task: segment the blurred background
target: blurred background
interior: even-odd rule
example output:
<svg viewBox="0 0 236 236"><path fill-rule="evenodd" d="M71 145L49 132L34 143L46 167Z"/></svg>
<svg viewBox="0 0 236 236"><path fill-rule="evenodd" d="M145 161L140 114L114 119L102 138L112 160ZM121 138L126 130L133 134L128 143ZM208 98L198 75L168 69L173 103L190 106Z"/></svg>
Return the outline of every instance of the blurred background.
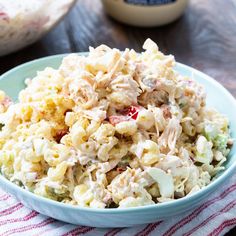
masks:
<svg viewBox="0 0 236 236"><path fill-rule="evenodd" d="M194 67L208 74L218 80L236 96L236 84L235 80L236 74L236 0L189 0L188 5L182 16L172 23L159 27L144 28L131 26L120 23L107 15L103 7L101 0L78 0L72 9L58 25L41 39L32 45L12 54L0 57L0 74L1 74L17 65L37 58L55 54L75 52L88 51L89 46L95 47L103 43L115 48L124 49L127 47L133 48L138 51L142 51L142 45L146 38L151 37L157 44L162 52L175 55L177 61ZM145 15L140 15L141 19L145 20ZM54 11L49 14L55 14Z"/></svg>
<svg viewBox="0 0 236 236"><path fill-rule="evenodd" d="M65 53L87 51L89 46L95 47L103 43L123 50L127 47L133 48L138 51L142 51L142 45L146 38L152 38L157 44L162 52L175 55L177 61L181 62L194 67L208 74L218 80L236 96L236 84L235 80L236 74L236 0L188 0L188 5L181 17L172 23L163 26L155 27L136 27L121 23L108 16L105 12L101 0L77 0L74 6L70 5L74 1L68 0L59 0L53 2L66 2L68 8L73 7L62 21L47 34L34 44L14 53L0 57L0 74L22 63L38 58L50 55ZM56 18L57 14L66 14L65 6L58 9L55 6L51 11L49 17ZM2 27L0 23L0 45L3 38L1 35ZM139 17L143 22L147 17L145 14ZM6 0L0 0L0 9L2 4ZM175 2L175 0L161 0L162 2L169 1ZM3 17L0 10L0 22ZM37 34L37 29L30 33ZM140 2L136 0L126 0L126 1ZM121 1L119 0L107 0L110 1ZM60 12L63 8L65 12ZM41 12L45 12L44 8Z"/></svg>

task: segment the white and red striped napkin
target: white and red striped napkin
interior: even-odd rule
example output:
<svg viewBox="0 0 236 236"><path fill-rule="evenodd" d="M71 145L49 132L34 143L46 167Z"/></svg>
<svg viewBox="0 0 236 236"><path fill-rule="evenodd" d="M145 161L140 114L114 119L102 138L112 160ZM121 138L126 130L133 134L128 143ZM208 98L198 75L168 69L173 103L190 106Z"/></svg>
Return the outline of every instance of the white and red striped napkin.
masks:
<svg viewBox="0 0 236 236"><path fill-rule="evenodd" d="M97 228L72 225L49 218L29 209L25 207L13 197L0 189L0 236L6 236L13 235L17 236L38 235L42 236L46 235L71 236L79 235L94 236L98 236L102 235L109 236L144 236L148 235L169 236L187 236L191 235L198 236L206 235L213 236L223 235L232 228L236 226L236 174L224 184L223 188L221 188L207 199L206 202L194 210L178 217L146 225L140 225L136 227L129 228L109 229L101 229Z"/></svg>

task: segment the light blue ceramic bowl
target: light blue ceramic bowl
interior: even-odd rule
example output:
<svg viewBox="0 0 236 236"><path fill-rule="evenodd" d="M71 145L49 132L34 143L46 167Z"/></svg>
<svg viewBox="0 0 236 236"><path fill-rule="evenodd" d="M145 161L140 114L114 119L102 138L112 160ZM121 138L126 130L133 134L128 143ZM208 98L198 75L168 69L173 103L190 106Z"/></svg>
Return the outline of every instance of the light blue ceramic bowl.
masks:
<svg viewBox="0 0 236 236"><path fill-rule="evenodd" d="M236 146L235 144L229 155L226 165L226 170L219 174L218 178L209 185L195 194L170 202L147 206L124 209L92 209L67 205L35 195L21 188L10 182L0 175L0 186L13 195L26 206L35 210L45 215L52 217L56 219L75 224L98 227L124 227L153 222L186 212L196 207L207 199L210 194L218 189L222 185L224 181L228 180L235 170L236 164ZM206 88L207 95L207 104L214 107L223 113L227 115L230 121L230 125L232 137L236 139L236 122L234 122L236 115L236 104L235 100L225 88L208 76L194 69L182 64L178 63L175 70L184 75L191 76ZM0 81L0 89L4 90L12 97L16 99L20 90L24 88L24 79L35 76L37 71L49 66L56 68L58 67L64 55L57 55L55 56L47 57L24 64L13 69L1 76Z"/></svg>

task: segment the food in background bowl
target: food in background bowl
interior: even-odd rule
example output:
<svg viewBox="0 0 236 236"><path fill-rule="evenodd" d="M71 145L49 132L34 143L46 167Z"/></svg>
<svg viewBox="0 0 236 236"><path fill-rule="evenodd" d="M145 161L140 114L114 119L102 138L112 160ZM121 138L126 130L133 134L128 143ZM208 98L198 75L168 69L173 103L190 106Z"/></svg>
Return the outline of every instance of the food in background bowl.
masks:
<svg viewBox="0 0 236 236"><path fill-rule="evenodd" d="M56 0L58 1L50 0L0 0L0 56L17 50L34 42L53 27L64 15L68 12L75 0Z"/></svg>
<svg viewBox="0 0 236 236"><path fill-rule="evenodd" d="M188 0L151 0L153 1L145 0L102 0L106 11L110 15L121 22L136 26L148 27L159 26L167 24L172 22L181 16L187 6Z"/></svg>
<svg viewBox="0 0 236 236"><path fill-rule="evenodd" d="M19 93L19 102L13 103L2 91L0 121L3 127L0 133L0 163L2 175L11 181L38 195L72 205L94 208L124 208L158 204L187 196L205 188L216 174L223 170L232 142L229 131L229 122L225 116L206 105L206 95L202 86L190 78L177 73L174 69L175 62L173 56L166 56L159 51L155 43L148 39L144 45L145 52L139 54L127 48L124 52L103 45L90 49L88 56L72 54L64 58L59 69L48 68L39 72L35 78L26 80L27 87Z"/></svg>

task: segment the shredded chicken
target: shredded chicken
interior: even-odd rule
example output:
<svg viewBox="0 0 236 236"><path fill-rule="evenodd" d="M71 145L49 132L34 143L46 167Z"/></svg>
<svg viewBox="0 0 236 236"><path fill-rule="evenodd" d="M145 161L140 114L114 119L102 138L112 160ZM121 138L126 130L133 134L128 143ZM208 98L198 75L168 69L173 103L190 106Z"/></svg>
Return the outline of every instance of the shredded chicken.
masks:
<svg viewBox="0 0 236 236"><path fill-rule="evenodd" d="M0 92L0 122L2 126L0 133L0 171L6 178L39 195L69 204L93 208L119 207L124 208L155 204L180 198L193 193L208 185L216 174L224 168L224 163L233 144L229 129L229 122L227 118L213 109L206 107L204 90L197 82L176 72L174 68L175 63L173 55L167 56L160 52L154 42L147 40L144 45L145 52L139 54L133 50L127 49L123 52L104 45L90 49L88 56L72 54L64 58L58 70L48 68L38 73L35 78L26 80L26 88L19 93L19 101L13 104L4 92Z"/></svg>

